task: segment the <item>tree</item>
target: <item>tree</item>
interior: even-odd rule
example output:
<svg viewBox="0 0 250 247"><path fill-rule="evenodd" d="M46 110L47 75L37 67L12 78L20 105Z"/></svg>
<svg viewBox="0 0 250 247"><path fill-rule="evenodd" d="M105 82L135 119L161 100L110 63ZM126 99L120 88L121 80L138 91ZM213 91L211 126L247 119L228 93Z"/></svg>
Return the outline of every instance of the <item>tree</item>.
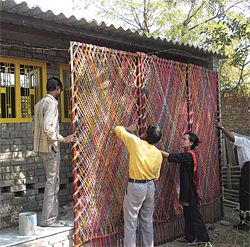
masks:
<svg viewBox="0 0 250 247"><path fill-rule="evenodd" d="M232 88L243 85L245 83L249 82L249 19L246 14L250 4L245 0L126 0L79 0L79 2L83 2L90 7L94 7L98 13L98 15L108 23L115 22L124 28L128 28L135 30L144 35L166 38L186 43L190 42L195 45L199 45L211 49L226 53L229 57L221 62L222 89Z"/></svg>
<svg viewBox="0 0 250 247"><path fill-rule="evenodd" d="M234 13L234 14L229 15L222 19L212 28L206 30L206 40L205 42L208 47L212 46L221 52L225 52L228 56L228 58L221 61L221 73L221 77L223 84L223 90L224 92L229 90L236 89L240 87L246 90L244 91L249 91L250 87L250 83L249 79L250 73L250 41L250 19Z"/></svg>

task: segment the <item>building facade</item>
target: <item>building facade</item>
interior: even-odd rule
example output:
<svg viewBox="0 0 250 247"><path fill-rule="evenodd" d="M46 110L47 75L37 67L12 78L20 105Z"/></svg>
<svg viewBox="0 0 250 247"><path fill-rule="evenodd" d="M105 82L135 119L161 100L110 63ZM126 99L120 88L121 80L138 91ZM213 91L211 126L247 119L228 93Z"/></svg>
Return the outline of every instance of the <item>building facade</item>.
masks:
<svg viewBox="0 0 250 247"><path fill-rule="evenodd" d="M216 70L218 65L219 54L207 51L188 45L139 35L139 33L128 30L126 31L121 28L117 29L113 26L108 27L104 24L99 25L94 21L78 20L74 17L67 18L62 14L56 16L51 11L43 12L38 8L29 8L25 2L17 4L12 0L0 1L0 22L1 26L0 55L0 79L1 83L0 92L0 186L1 191L0 198L0 228L8 227L17 223L18 213L22 211L33 210L40 210L42 206L45 184L45 176L41 159L33 150L33 142L31 128L31 120L35 103L46 94L46 82L48 77L57 76L62 80L64 89L60 99L60 122L61 134L65 136L72 132L71 123L70 81L69 55L68 50L71 41L78 41L111 48L134 52L156 53L160 57L198 65ZM72 201L72 176L71 145L61 145L60 187L59 198L60 203L64 204Z"/></svg>

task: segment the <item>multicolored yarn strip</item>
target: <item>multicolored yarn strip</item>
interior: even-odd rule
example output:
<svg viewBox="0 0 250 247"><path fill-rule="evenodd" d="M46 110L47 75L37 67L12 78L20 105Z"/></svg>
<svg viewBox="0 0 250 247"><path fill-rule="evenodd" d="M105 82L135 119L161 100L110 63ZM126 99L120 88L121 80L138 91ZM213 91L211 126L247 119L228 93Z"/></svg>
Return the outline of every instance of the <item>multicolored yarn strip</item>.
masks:
<svg viewBox="0 0 250 247"><path fill-rule="evenodd" d="M204 193L203 197L207 202L219 195L219 191L215 188L220 189L218 177L219 172L218 145L218 134L217 129L213 127L214 123L213 122L217 116L218 84L217 74L212 71L202 68L198 66L189 66L189 80L191 99L192 103L190 107L190 122L192 130L193 131L198 134L198 135L201 140L201 148L198 149L199 161L200 165L206 167L202 172L202 177L205 179L202 179L201 184L203 188L203 193Z"/></svg>
<svg viewBox="0 0 250 247"><path fill-rule="evenodd" d="M200 80L196 78L195 70L193 66L139 53L131 53L80 43L72 42L70 47L71 55L72 97L73 106L72 111L74 129L77 133L78 141L73 147L74 176L75 246L81 246L87 243L91 246L122 246L123 238L123 222L122 205L128 177L128 154L122 143L113 133L113 127L117 125L127 125L138 122L140 127L140 134L144 133L148 124L157 124L163 128L163 139L158 146L171 152L179 152L181 147L180 143L182 133L199 122L202 127L198 133L204 139L207 126L201 123L208 112L217 108L217 102L204 103L204 114L188 115L188 109L200 110L198 105L194 104L188 107L187 86L187 75L189 75L190 89L190 96L195 97L197 88L202 87L210 81L214 80L216 73L208 71L208 78L200 73L201 67L196 67ZM183 220L181 207L178 202L179 180L178 166L163 162L160 180L156 182L156 197L154 218L155 230L155 244L161 244L175 238L183 233ZM219 186L210 190L206 184L207 178L202 182L205 189L205 203L216 199L221 186L216 182L218 161L213 163L213 171L210 170L211 162L205 160L206 154L202 152L201 162L206 161L202 167L202 171L207 175L215 176L213 186ZM205 150L212 156L211 152L216 152L217 139L213 132L208 133L212 135L210 144L213 148L206 146ZM217 100L217 89L211 85L209 93ZM211 209L216 210L218 202L211 202Z"/></svg>
<svg viewBox="0 0 250 247"><path fill-rule="evenodd" d="M136 121L137 117L135 88L136 90L135 57L133 54L125 53L105 48L100 48L95 46L82 44L77 44L72 47L74 50L73 68L74 72L73 96L75 100L74 110L75 112L75 124L78 138L78 142L76 146L75 169L76 175L76 188L77 200L75 208L78 212L78 225L79 229L76 229L80 237L80 244L98 238L116 233L122 232L123 228L122 205L128 177L128 170L127 153L122 144L113 133L113 127L117 125L122 125L126 126Z"/></svg>
<svg viewBox="0 0 250 247"><path fill-rule="evenodd" d="M154 56L149 57L144 55L142 58L143 65L142 72L142 79L144 87L143 93L145 100L145 119L148 124L153 125L157 124L163 129L163 138L157 146L163 150L167 150L175 154L181 150L181 136L187 129L187 100L186 73L187 65L173 61L159 58ZM178 201L179 185L179 166L168 164L165 160L162 166L160 179L156 183L155 211L154 214L155 236L155 243L164 243L183 233L182 220L182 212L181 207Z"/></svg>
<svg viewBox="0 0 250 247"><path fill-rule="evenodd" d="M191 130L197 134L201 142L197 151L198 157L198 163L200 166L200 182L203 201L203 204L207 204L212 201L221 196L220 172L219 157L218 132L214 125L214 123L218 116L218 73L195 65L189 65L188 70L188 81L190 96L189 119L189 126ZM210 214L206 215L207 219L213 218L213 211Z"/></svg>

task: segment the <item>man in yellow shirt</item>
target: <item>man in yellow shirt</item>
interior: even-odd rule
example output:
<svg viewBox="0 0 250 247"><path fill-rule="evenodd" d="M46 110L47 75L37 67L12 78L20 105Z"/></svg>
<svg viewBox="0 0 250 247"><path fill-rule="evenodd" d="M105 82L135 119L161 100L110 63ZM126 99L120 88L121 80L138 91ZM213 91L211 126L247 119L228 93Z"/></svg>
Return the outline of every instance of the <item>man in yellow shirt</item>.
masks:
<svg viewBox="0 0 250 247"><path fill-rule="evenodd" d="M139 221L140 228L142 239L142 247L154 247L153 230L153 222L154 200L155 188L154 181L159 178L162 161L162 153L153 145L160 141L162 134L161 129L157 126L152 126L148 128L145 137L141 139L132 133L136 131L136 125L132 125L126 128L122 126L118 126L114 129L116 134L124 143L129 153L129 177L127 191L125 195L123 204L124 216L124 247L136 247L136 236L137 222Z"/></svg>

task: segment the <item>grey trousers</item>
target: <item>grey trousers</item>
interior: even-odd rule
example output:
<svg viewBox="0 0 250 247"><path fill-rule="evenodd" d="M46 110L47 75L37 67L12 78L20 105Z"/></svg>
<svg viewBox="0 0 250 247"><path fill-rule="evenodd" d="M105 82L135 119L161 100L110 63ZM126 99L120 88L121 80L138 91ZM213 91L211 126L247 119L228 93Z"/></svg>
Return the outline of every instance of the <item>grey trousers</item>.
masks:
<svg viewBox="0 0 250 247"><path fill-rule="evenodd" d="M142 240L142 247L154 247L153 230L153 218L154 204L155 186L153 181L146 183L133 183L129 182L127 188L127 192L124 198L123 208L124 212L124 247L136 247L136 233L137 226L138 222L140 227L139 227Z"/></svg>
<svg viewBox="0 0 250 247"><path fill-rule="evenodd" d="M58 216L58 194L60 182L59 174L60 158L60 153L58 150L55 154L55 152L51 151L50 153L40 153L41 158L42 156L43 161L46 178L46 184L45 188L44 197L43 207L41 219L41 225L45 226L50 224L57 220Z"/></svg>

